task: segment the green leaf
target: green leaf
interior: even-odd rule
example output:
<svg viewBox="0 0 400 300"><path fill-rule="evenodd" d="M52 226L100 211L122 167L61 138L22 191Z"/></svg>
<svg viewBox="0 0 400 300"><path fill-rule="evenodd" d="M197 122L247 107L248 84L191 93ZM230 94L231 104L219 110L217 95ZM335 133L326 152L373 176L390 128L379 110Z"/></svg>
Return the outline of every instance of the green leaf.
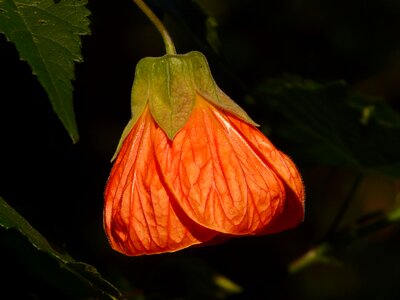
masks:
<svg viewBox="0 0 400 300"><path fill-rule="evenodd" d="M340 81L323 84L290 76L278 79L269 80L258 87L258 96L265 100L259 103L266 106L266 110L271 114L271 120L277 121L273 125L276 133L291 143L293 154L300 156L299 160L310 163L320 163L338 166L339 165L355 168L361 171L380 171L393 176L400 177L400 119L400 115L381 99L369 97L357 93L347 86L345 82Z"/></svg>
<svg viewBox="0 0 400 300"><path fill-rule="evenodd" d="M46 275L50 277L55 276L56 271L60 273L67 271L69 278L73 277L72 284L77 286L77 290L82 290L87 294L94 295L103 299L118 299L120 292L110 283L101 277L101 276L93 266L85 263L76 261L68 255L56 251L42 235L35 229L20 215L11 207L7 204L5 200L0 197L0 227L10 230L14 229L24 236L35 249L45 256L44 260L48 264L49 259L58 266L58 270L52 272ZM67 284L63 281L58 281L59 288L62 288L72 290L73 286L61 286ZM48 279L51 281L52 277Z"/></svg>
<svg viewBox="0 0 400 300"><path fill-rule="evenodd" d="M39 81L46 91L54 110L71 136L73 142L77 142L79 138L72 101L73 88L71 82L74 78L74 62L81 62L82 58L80 50L81 46L80 35L90 34L88 17L89 12L85 7L87 0L62 0L55 3L51 0L0 0L0 32L4 33L8 40L14 43L22 60L26 60L31 67L33 74L37 75Z"/></svg>

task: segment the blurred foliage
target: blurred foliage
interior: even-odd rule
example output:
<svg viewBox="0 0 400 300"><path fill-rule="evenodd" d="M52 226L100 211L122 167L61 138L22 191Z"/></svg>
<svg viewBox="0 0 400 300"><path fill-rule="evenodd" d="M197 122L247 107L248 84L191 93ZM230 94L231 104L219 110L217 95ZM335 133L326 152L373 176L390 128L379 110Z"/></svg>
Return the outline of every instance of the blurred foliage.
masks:
<svg viewBox="0 0 400 300"><path fill-rule="evenodd" d="M327 242L321 244L307 252L301 257L289 265L289 272L294 273L298 272L308 267L313 264L320 263L319 262L336 265L338 262L334 257L336 250L340 247L346 246L359 239L376 231L400 222L400 207L382 216L370 216L343 230L333 238L332 238Z"/></svg>
<svg viewBox="0 0 400 300"><path fill-rule="evenodd" d="M56 253L66 253L93 266L122 292L125 299L399 299L398 279L400 275L400 229L396 220L400 196L399 167L400 131L400 5L399 1L287 0L277 1L213 0L148 0L156 13L165 21L180 53L196 49L205 52L218 85L248 112L277 146L292 157L302 172L307 194L306 217L304 223L295 229L275 235L234 239L221 245L188 249L177 253L139 257L125 257L111 250L102 229L102 192L111 166L109 162L121 133L130 116L130 92L136 62L143 57L164 55L162 41L155 29L131 1L97 1L89 1L92 36L84 37L82 51L85 62L76 66L74 101L82 141L75 146L65 137L64 130L47 105L47 97L24 62L20 62L14 47L0 36L1 66L0 134L2 138L0 190L5 199L47 238ZM16 229L1 230L0 235L2 264L7 277L3 283L5 298L44 299L94 299L97 293L92 293L51 255L34 247ZM309 264L293 275L288 273L288 266L318 252L323 263ZM73 270L79 274L88 274L83 263ZM88 280L105 289L103 285L89 276ZM0 1L0 6L13 1ZM67 1L55 1L59 5Z"/></svg>
<svg viewBox="0 0 400 300"><path fill-rule="evenodd" d="M360 172L381 171L394 176L400 177L400 158L399 154L400 144L400 115L380 99L366 97L354 91L343 82L333 82L325 84L321 84L308 80L289 76L279 79L268 80L257 88L261 98L268 99L268 102L260 102L261 106L265 106L264 110L274 114L280 114L279 123L274 126L278 130L278 134L293 144L293 150L302 162L319 163L327 165L347 167Z"/></svg>

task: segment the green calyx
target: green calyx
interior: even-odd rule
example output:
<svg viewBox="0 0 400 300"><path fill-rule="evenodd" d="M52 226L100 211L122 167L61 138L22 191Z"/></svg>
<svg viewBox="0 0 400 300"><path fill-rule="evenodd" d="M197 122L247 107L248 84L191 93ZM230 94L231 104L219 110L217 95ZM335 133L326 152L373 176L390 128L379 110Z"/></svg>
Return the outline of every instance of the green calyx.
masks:
<svg viewBox="0 0 400 300"><path fill-rule="evenodd" d="M137 64L131 96L131 100L132 118L124 130L115 154L114 153L113 160L115 158L124 140L143 112L148 104L150 112L155 121L166 134L170 140L173 140L178 131L183 128L190 116L194 107L196 98L196 94L199 94L215 106L231 113L243 120L255 126L258 126L244 111L217 86L213 78L207 61L204 55L196 51L181 55L167 55L160 57L148 57L144 58Z"/></svg>

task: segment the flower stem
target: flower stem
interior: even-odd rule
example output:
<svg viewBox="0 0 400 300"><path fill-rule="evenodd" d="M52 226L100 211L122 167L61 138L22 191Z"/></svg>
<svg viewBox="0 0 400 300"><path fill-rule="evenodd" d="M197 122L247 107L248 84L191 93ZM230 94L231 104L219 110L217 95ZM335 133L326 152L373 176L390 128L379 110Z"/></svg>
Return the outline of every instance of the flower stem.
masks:
<svg viewBox="0 0 400 300"><path fill-rule="evenodd" d="M166 53L172 55L176 55L176 50L173 42L167 30L163 24L160 20L154 13L145 3L143 0L133 0L133 1L140 9L147 16L157 29L161 35L163 39L165 45L166 51Z"/></svg>

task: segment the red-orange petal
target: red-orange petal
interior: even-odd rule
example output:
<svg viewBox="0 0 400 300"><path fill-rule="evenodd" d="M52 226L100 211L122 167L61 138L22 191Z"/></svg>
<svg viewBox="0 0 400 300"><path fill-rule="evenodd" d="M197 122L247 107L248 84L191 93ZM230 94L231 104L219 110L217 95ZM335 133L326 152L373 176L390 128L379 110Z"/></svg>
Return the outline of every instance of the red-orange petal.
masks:
<svg viewBox="0 0 400 300"><path fill-rule="evenodd" d="M245 132L234 125L238 122L248 130L259 131L256 128L233 116L235 123L233 124L227 114L216 108L199 95L196 99L196 105L189 120L176 136L172 142L156 137L155 143L156 149L155 153L166 182L182 210L194 221L208 228L222 233L235 235L256 234L266 229L281 214L285 207L286 191L286 183L280 173L277 173L271 162L264 158L275 156L275 159L285 160L270 142L264 137L271 147L262 149L271 152L264 156L246 139Z"/></svg>
<svg viewBox="0 0 400 300"><path fill-rule="evenodd" d="M274 171L281 180L285 188L286 198L284 209L281 214L277 215L271 224L258 234L268 234L277 232L294 227L300 223L304 217L304 197L305 199L304 187L301 176L292 160L283 153L276 149L268 139L258 130L254 130L254 127L229 114L225 114L230 123L239 131L246 141L254 150L270 169Z"/></svg>
<svg viewBox="0 0 400 300"><path fill-rule="evenodd" d="M180 208L176 206L176 201L171 201L172 195L166 187L155 159L155 153L154 140L167 140L166 134L158 129L147 108L124 141L114 165L108 181L105 193L104 227L112 248L127 255L138 255L171 252L204 242L214 237L218 233L202 227L190 220Z"/></svg>

